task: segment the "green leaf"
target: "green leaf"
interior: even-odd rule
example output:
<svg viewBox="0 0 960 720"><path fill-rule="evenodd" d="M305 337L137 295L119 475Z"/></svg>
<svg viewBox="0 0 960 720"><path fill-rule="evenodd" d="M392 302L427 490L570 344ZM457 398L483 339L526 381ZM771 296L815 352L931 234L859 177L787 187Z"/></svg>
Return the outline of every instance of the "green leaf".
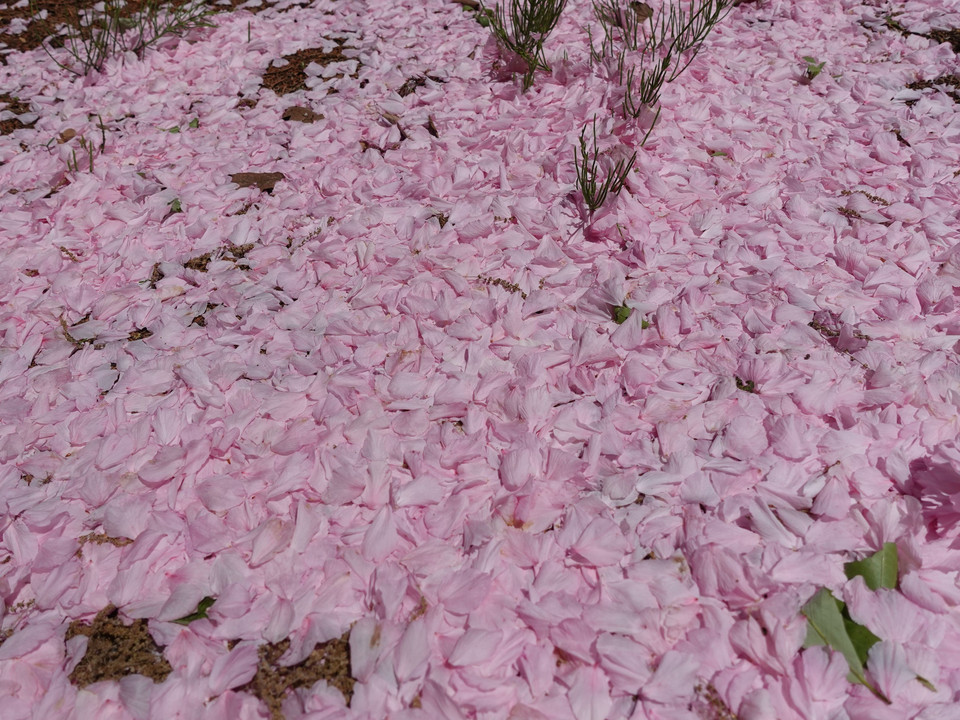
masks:
<svg viewBox="0 0 960 720"><path fill-rule="evenodd" d="M650 324L647 320L641 320L641 329L647 329L652 326Z"/></svg>
<svg viewBox="0 0 960 720"><path fill-rule="evenodd" d="M930 681L925 678L921 676L917 675L916 677L917 681L921 683L924 687L932 692L937 692L936 688Z"/></svg>
<svg viewBox="0 0 960 720"><path fill-rule="evenodd" d="M207 611L215 602L215 598L208 596L206 596L200 600L196 611L173 622L184 625L188 625L193 621L207 618Z"/></svg>
<svg viewBox="0 0 960 720"><path fill-rule="evenodd" d="M826 61L818 62L817 59L811 56L804 56L803 59L807 64L806 76L810 79L814 79L824 69Z"/></svg>
<svg viewBox="0 0 960 720"><path fill-rule="evenodd" d="M881 550L862 560L850 562L844 565L845 574L849 580L857 576L863 577L868 588L875 591L880 588L896 589L898 580L898 556L896 543L888 542L883 545Z"/></svg>
<svg viewBox="0 0 960 720"><path fill-rule="evenodd" d="M850 617L844 607L843 613L845 629L862 663L866 664L869 650L881 639L875 635L866 627L855 622Z"/></svg>
<svg viewBox="0 0 960 720"><path fill-rule="evenodd" d="M846 660L850 671L850 680L864 685L879 698L889 704L888 700L866 680L864 665L858 649L848 632L848 625L843 616L844 605L825 588L821 588L804 606L801 611L808 621L808 632L806 646L825 645L842 654ZM865 642L862 630L872 635L865 627L854 631L861 643ZM849 621L850 625L856 626L855 622Z"/></svg>
<svg viewBox="0 0 960 720"><path fill-rule="evenodd" d="M475 17L478 23L483 27L489 27L495 19L495 13L489 7L476 10Z"/></svg>
<svg viewBox="0 0 960 720"><path fill-rule="evenodd" d="M190 121L189 126L190 128L195 129L199 126L199 118L195 118Z"/></svg>
<svg viewBox="0 0 960 720"><path fill-rule="evenodd" d="M178 198L175 198L168 204L171 209L171 213L182 213L182 207L180 202Z"/></svg>
<svg viewBox="0 0 960 720"><path fill-rule="evenodd" d="M709 153L710 157L726 157L727 153L723 151L712 151Z"/></svg>
<svg viewBox="0 0 960 720"><path fill-rule="evenodd" d="M755 384L753 380L747 380L745 381L738 377L735 377L735 381L737 389L745 392L752 393L756 393Z"/></svg>
<svg viewBox="0 0 960 720"><path fill-rule="evenodd" d="M625 304L614 307L612 311L612 319L618 324L623 324L630 316L633 310Z"/></svg>
<svg viewBox="0 0 960 720"><path fill-rule="evenodd" d="M180 133L180 129L179 126L173 126L175 127L165 130L168 132L172 134L176 134Z"/></svg>
<svg viewBox="0 0 960 720"><path fill-rule="evenodd" d="M825 639L817 632L812 623L808 622L807 627L807 633L803 644L803 648L807 648L817 646L826 646L827 644Z"/></svg>
<svg viewBox="0 0 960 720"><path fill-rule="evenodd" d="M852 672L862 677L864 670L863 664L848 634L842 614L842 605L827 588L821 588L804 606L801 611L808 620L808 635L812 630L821 641L815 644L825 644L844 655Z"/></svg>

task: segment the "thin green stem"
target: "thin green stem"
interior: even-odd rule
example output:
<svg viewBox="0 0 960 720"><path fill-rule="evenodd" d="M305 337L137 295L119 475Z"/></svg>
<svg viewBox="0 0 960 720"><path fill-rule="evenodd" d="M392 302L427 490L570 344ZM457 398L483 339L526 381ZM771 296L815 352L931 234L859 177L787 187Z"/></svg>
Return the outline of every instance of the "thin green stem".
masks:
<svg viewBox="0 0 960 720"><path fill-rule="evenodd" d="M483 7L490 20L489 27L500 45L517 56L527 66L523 78L523 86L524 92L531 87L537 70L549 71L550 67L546 60L543 50L543 44L558 22L567 0L508 0L507 4L501 4L492 12Z"/></svg>
<svg viewBox="0 0 960 720"><path fill-rule="evenodd" d="M600 181L600 160L601 154L598 147L596 126L597 120L595 115L592 124L592 147L587 149L586 126L582 129L579 139L579 149L574 149L577 178L576 184L591 215L604 204L608 196L617 194L622 190L629 172L632 168L637 156L636 151L628 160L622 159L616 162L613 168L609 170L604 178Z"/></svg>
<svg viewBox="0 0 960 720"><path fill-rule="evenodd" d="M131 17L123 17L124 3L120 0L106 0L102 13L75 8L75 29L67 34L63 47L70 59L66 64L58 59L46 44L41 45L45 52L61 68L79 76L87 75L92 70L100 72L109 57L128 51L133 51L141 58L146 49L167 35L179 35L198 27L213 27L205 18L214 11L202 0L195 0L191 5L162 9L159 0L149 0L140 12ZM30 0L32 12L36 13L40 10Z"/></svg>

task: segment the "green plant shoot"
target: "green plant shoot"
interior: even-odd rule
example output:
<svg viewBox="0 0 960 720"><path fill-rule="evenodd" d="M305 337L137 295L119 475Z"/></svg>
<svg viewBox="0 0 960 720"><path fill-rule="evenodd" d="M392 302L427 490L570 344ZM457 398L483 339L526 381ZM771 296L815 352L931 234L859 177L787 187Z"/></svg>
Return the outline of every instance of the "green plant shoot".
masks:
<svg viewBox="0 0 960 720"><path fill-rule="evenodd" d="M577 170L577 186L591 214L603 204L610 193L618 194L624 186L628 174L636 159L636 152L628 159L620 159L607 173L604 179L600 181L600 152L598 148L596 126L597 119L595 116L592 125L592 148L588 150L586 136L586 126L582 129L579 140L580 150L574 149L574 157Z"/></svg>
<svg viewBox="0 0 960 720"><path fill-rule="evenodd" d="M193 621L207 618L207 610L216 602L215 598L208 596L206 596L199 601L196 611L183 617L173 621L173 622L184 625L188 625Z"/></svg>
<svg viewBox="0 0 960 720"><path fill-rule="evenodd" d="M812 80L818 76L826 65L825 61L818 62L817 59L811 56L804 56L803 59L807 65L805 73L805 77L809 80Z"/></svg>
<svg viewBox="0 0 960 720"><path fill-rule="evenodd" d="M566 0L505 0L510 8L505 12L503 4L498 6L494 12L482 6L482 13L478 13L478 18L486 16L491 31L501 46L515 54L526 65L526 71L523 77L524 92L532 86L535 73L538 69L548 71L551 69L544 56L543 45L546 39L556 26L566 4Z"/></svg>
<svg viewBox="0 0 960 720"><path fill-rule="evenodd" d="M139 11L132 15L128 15L127 4L122 0L105 0L102 10L81 7L75 2L75 29L66 36L61 46L70 58L62 63L45 42L41 47L60 68L82 77L92 71L101 71L108 58L130 50L142 58L145 50L166 36L179 36L194 28L214 26L204 18L214 11L202 0L193 0L184 5L161 7L162 0L147 0ZM32 13L39 13L41 9L30 0Z"/></svg>

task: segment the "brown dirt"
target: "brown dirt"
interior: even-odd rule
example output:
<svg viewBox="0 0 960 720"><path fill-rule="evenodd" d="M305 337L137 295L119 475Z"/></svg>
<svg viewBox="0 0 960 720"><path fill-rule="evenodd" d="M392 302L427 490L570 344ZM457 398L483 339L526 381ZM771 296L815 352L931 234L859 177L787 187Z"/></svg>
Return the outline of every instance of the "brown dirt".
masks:
<svg viewBox="0 0 960 720"><path fill-rule="evenodd" d="M14 7L12 2L6 8L0 9L0 43L14 50L23 52L39 48L45 39L56 37L56 26L63 24L73 28L77 27L77 10L87 9L95 4L97 0L35 0L34 7ZM33 19L24 31L18 34L12 34L6 31L13 19L30 20L39 10L47 10L48 16L45 20ZM5 56L0 56L0 63L7 64Z"/></svg>
<svg viewBox="0 0 960 720"><path fill-rule="evenodd" d="M4 93L0 95L0 109L8 110L18 115L20 115L30 112L30 108L28 104L21 101L16 97ZM25 124L17 118L12 118L0 121L0 135L8 135L16 130L31 127L35 123Z"/></svg>
<svg viewBox="0 0 960 720"><path fill-rule="evenodd" d="M284 668L277 664L279 659L289 649L290 641L286 639L274 644L264 644L259 649L259 668L252 681L240 689L256 696L267 705L273 720L284 720L282 704L289 690L302 687L308 688L320 680L326 680L329 685L338 689L343 695L348 706L351 700L355 681L351 675L349 640L349 633L345 633L341 638L317 645L309 656L299 664Z"/></svg>
<svg viewBox="0 0 960 720"><path fill-rule="evenodd" d="M105 544L109 544L115 547L123 547L133 543L132 539L120 537L111 537L105 534L89 533L78 538L79 547L76 552L76 557L82 557L82 549L85 544L90 543L100 545Z"/></svg>
<svg viewBox="0 0 960 720"><path fill-rule="evenodd" d="M55 44L57 35L56 28L62 24L75 30L79 27L78 20L78 11L87 9L95 5L99 0L32 0L33 7L13 7L11 2L6 8L0 9L0 44L12 49L23 52L39 48L48 37ZM120 15L125 18L131 17L144 10L149 4L150 0L127 0ZM248 0L230 0L230 4L216 5L208 3L213 14L232 11ZM9 33L8 28L14 19L30 20L29 24L23 32L16 34ZM257 14L272 7L277 0L266 0L258 7L244 9L252 14ZM190 4L193 0L166 0L164 4L175 8ZM35 18L36 14L42 10L46 10L49 15L44 19ZM0 64L7 64L6 59L0 55ZM308 5L310 0L304 0L299 5Z"/></svg>
<svg viewBox="0 0 960 720"><path fill-rule="evenodd" d="M955 53L960 53L960 28L953 28L951 29L932 29L926 36L930 39L940 43L949 43Z"/></svg>
<svg viewBox="0 0 960 720"><path fill-rule="evenodd" d="M190 259L183 263L183 267L187 269L195 270L199 272L207 272L208 265L212 258L212 253L209 252Z"/></svg>
<svg viewBox="0 0 960 720"><path fill-rule="evenodd" d="M907 85L907 89L920 90L938 88L942 90L956 102L960 103L960 76L953 74L940 76L931 80L916 81ZM905 102L909 106L916 104L916 100Z"/></svg>
<svg viewBox="0 0 960 720"><path fill-rule="evenodd" d="M282 58L288 63L281 67L269 67L263 76L262 86L282 96L307 88L306 83L307 77L304 70L309 64L314 63L325 67L332 64L349 60L342 52L345 46L345 40L341 38L331 38L336 44L331 51L325 51L320 48L307 48ZM341 73L334 77L344 77ZM351 77L356 77L358 73L354 73Z"/></svg>
<svg viewBox="0 0 960 720"><path fill-rule="evenodd" d="M890 12L884 18L884 28L897 32L904 36L916 35L933 41L937 43L949 43L955 53L960 53L960 28L944 28L932 29L926 33L921 33L912 31L903 26L897 18L903 12Z"/></svg>
<svg viewBox="0 0 960 720"><path fill-rule="evenodd" d="M256 187L265 192L272 193L276 183L286 178L282 172L269 172L265 173L251 172L241 172L230 175L231 182L235 183L241 187Z"/></svg>
<svg viewBox="0 0 960 720"><path fill-rule="evenodd" d="M0 10L0 43L14 50L23 52L39 48L47 38L54 47L63 47L63 38L57 34L57 26L65 25L75 32L79 28L79 12L93 7L99 0L33 0L25 7L7 7ZM126 0L119 17L130 18L143 11L149 4L151 0ZM23 32L14 35L6 31L13 19L29 20L29 24ZM231 6L210 6L214 13L230 10L246 0L231 0ZM191 0L169 0L165 4L175 8L190 4ZM36 14L45 9L49 15L44 19L40 19ZM0 63L7 64L6 59L0 55Z"/></svg>
<svg viewBox="0 0 960 720"><path fill-rule="evenodd" d="M173 669L162 655L162 651L149 634L146 619L135 620L132 625L125 625L120 618L116 607L110 605L99 612L91 624L78 621L72 622L65 636L66 641L80 634L89 638L85 655L70 675L70 682L81 688L96 682L114 680L133 674L144 675L155 682L162 682Z"/></svg>
<svg viewBox="0 0 960 720"><path fill-rule="evenodd" d="M130 341L136 341L146 339L152 336L153 332L146 328L140 328L129 333L127 340Z"/></svg>
<svg viewBox="0 0 960 720"><path fill-rule="evenodd" d="M704 686L697 686L696 691L697 696L693 706L699 716L703 720L737 720L737 716L724 702L716 688L711 683Z"/></svg>
<svg viewBox="0 0 960 720"><path fill-rule="evenodd" d="M300 106L294 106L286 109L282 115L282 119L286 121L306 123L312 123L325 118L322 114L317 114L308 108Z"/></svg>
<svg viewBox="0 0 960 720"><path fill-rule="evenodd" d="M427 79L439 83L446 82L441 78L430 75L419 75L407 79L397 91L400 97L405 97L415 92L417 89L426 85Z"/></svg>

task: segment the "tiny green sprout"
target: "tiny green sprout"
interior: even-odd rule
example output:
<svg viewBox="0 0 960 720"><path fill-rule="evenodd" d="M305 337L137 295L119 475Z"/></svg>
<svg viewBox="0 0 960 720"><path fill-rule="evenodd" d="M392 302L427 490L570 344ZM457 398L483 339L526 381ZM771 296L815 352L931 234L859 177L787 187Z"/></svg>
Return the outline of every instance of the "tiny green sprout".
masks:
<svg viewBox="0 0 960 720"><path fill-rule="evenodd" d="M632 312L632 308L628 307L625 303L612 309L612 320L618 324L623 324L630 316Z"/></svg>
<svg viewBox="0 0 960 720"><path fill-rule="evenodd" d="M804 56L803 59L807 64L805 75L807 79L812 80L821 73L825 65L825 61L818 62L817 59L811 56Z"/></svg>
<svg viewBox="0 0 960 720"><path fill-rule="evenodd" d="M184 625L188 625L193 621L207 618L207 611L215 602L215 598L208 596L206 596L199 601L196 611L181 618L174 620L173 622Z"/></svg>
<svg viewBox="0 0 960 720"><path fill-rule="evenodd" d="M194 118L194 119L190 121L189 126L192 130L198 128L199 124L199 120L198 118Z"/></svg>
<svg viewBox="0 0 960 720"><path fill-rule="evenodd" d="M735 377L736 386L738 390L750 393L756 393L755 384L753 380L748 380L744 381L739 377Z"/></svg>
<svg viewBox="0 0 960 720"><path fill-rule="evenodd" d="M650 324L647 320L641 320L641 329L647 329L652 326Z"/></svg>
<svg viewBox="0 0 960 720"><path fill-rule="evenodd" d="M723 151L712 151L709 153L710 157L727 157L727 153Z"/></svg>
<svg viewBox="0 0 960 720"><path fill-rule="evenodd" d="M182 207L179 198L175 198L168 204L172 213L182 213Z"/></svg>
<svg viewBox="0 0 960 720"><path fill-rule="evenodd" d="M173 134L179 134L180 132L180 128L179 126L175 126L166 130L165 131L170 133Z"/></svg>

